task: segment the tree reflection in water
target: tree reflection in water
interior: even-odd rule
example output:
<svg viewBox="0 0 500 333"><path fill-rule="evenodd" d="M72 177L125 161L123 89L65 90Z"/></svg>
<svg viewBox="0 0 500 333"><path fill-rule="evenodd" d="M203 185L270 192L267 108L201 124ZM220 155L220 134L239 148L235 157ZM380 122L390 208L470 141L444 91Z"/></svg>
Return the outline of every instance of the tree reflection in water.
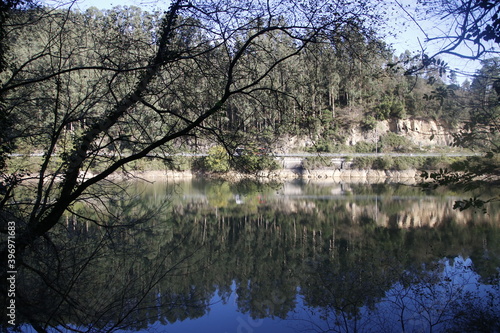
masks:
<svg viewBox="0 0 500 333"><path fill-rule="evenodd" d="M206 317L215 302L227 303L229 309L234 304L239 312L224 318L232 331L261 332L272 318L281 319L279 331L337 332L466 331L469 327L486 331L499 330L499 299L500 235L498 207L490 207L488 215L471 212L460 213L452 210L453 200L445 196L429 198L413 187L392 185L307 185L302 184L266 185L244 182L237 184L218 182L208 184L196 181L172 187L162 184L137 184L130 200L116 200L112 214L100 214L83 206L78 207L45 239L41 240L24 255L17 282L18 322L40 331L72 331L111 332L123 329L145 331L153 325L156 330L173 332L194 319ZM120 222L101 221L105 227L85 223L82 216L94 219L112 217Z"/></svg>
<svg viewBox="0 0 500 333"><path fill-rule="evenodd" d="M453 259L444 259L437 262L429 270L404 271L390 288L385 289L386 283L376 279L371 283L367 283L358 278L364 268L357 268L354 277L351 273L337 280L338 284L324 284L315 289L316 294L311 296L305 291L308 306L304 310L309 316L295 317L299 320L304 319L304 328L317 332L498 332L500 328L500 310L499 285L486 285L481 283L481 277L465 264L473 265L470 258L464 259L460 256ZM327 272L315 273L332 277L331 270ZM347 278L353 279L346 283ZM358 293L355 289L362 289ZM360 286L355 286L358 281Z"/></svg>

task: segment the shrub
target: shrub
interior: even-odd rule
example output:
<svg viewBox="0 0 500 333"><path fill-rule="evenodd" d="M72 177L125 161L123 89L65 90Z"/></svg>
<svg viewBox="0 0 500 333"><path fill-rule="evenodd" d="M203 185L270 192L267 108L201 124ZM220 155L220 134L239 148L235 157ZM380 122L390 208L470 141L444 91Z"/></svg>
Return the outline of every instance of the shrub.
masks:
<svg viewBox="0 0 500 333"><path fill-rule="evenodd" d="M330 167L332 166L331 160L332 159L319 156L309 156L311 157L306 157L303 161L303 167L308 170L321 169L319 168Z"/></svg>
<svg viewBox="0 0 500 333"><path fill-rule="evenodd" d="M384 120L388 119L390 117L392 102L388 100L385 100L375 107L374 111L377 119Z"/></svg>
<svg viewBox="0 0 500 333"><path fill-rule="evenodd" d="M399 102L393 102L390 109L390 116L394 118L398 118L401 119L406 118L406 114L407 115L405 107L403 103Z"/></svg>
<svg viewBox="0 0 500 333"><path fill-rule="evenodd" d="M148 157L146 158L140 159L127 164L124 166L124 170L128 172L133 171L145 171L160 170L164 170L169 169L176 170L168 167L172 163L169 161L156 158ZM91 172L102 172L104 166L98 163L93 163L95 164L91 164Z"/></svg>
<svg viewBox="0 0 500 333"><path fill-rule="evenodd" d="M388 170L393 169L394 163L394 162L393 158L389 157L378 157L373 161L372 166L373 169L382 170Z"/></svg>
<svg viewBox="0 0 500 333"><path fill-rule="evenodd" d="M374 161L373 166L374 169L387 170L398 170L398 171L402 170L419 169L423 162L423 158L417 157L399 156L401 157L379 157Z"/></svg>
<svg viewBox="0 0 500 333"><path fill-rule="evenodd" d="M334 146L333 142L326 140L322 140L318 142L317 142L315 146L316 153L317 152L332 152L334 148L332 147Z"/></svg>
<svg viewBox="0 0 500 333"><path fill-rule="evenodd" d="M357 142L354 148L355 152L358 153L368 153L375 152L376 150L376 144L372 143L370 143L363 141L359 141L361 142Z"/></svg>
<svg viewBox="0 0 500 333"><path fill-rule="evenodd" d="M26 156L14 156L7 159L6 164L7 166L6 171L9 173L35 173L39 172L41 165L43 161L42 157ZM53 170L50 165L49 164L49 168L52 172ZM58 160L58 158L55 159Z"/></svg>
<svg viewBox="0 0 500 333"><path fill-rule="evenodd" d="M385 152L395 151L398 152L409 152L413 150L413 145L406 137L398 135L392 132L388 132L380 138L381 150Z"/></svg>
<svg viewBox="0 0 500 333"><path fill-rule="evenodd" d="M204 165L206 170L212 172L221 173L226 172L230 170L230 159L228 154L226 150L223 146L218 145L213 147L208 150L208 155L204 161Z"/></svg>
<svg viewBox="0 0 500 333"><path fill-rule="evenodd" d="M421 166L422 169L429 170L434 170L445 169L449 167L452 162L452 159L448 157L440 156L436 156L434 157L427 157L424 161Z"/></svg>
<svg viewBox="0 0 500 333"><path fill-rule="evenodd" d="M381 103L374 108L375 116L377 119L384 120L391 118L389 117L398 118L405 118L407 113L406 114L405 104L400 101L396 101L385 99Z"/></svg>
<svg viewBox="0 0 500 333"><path fill-rule="evenodd" d="M352 166L357 169L371 169L373 168L374 158L370 157L357 157L353 159Z"/></svg>
<svg viewBox="0 0 500 333"><path fill-rule="evenodd" d="M399 170L420 169L425 168L426 164L426 159L422 157L412 156L414 157L406 156L393 157L389 156L379 157L358 157L354 159L353 164L354 168L365 169L388 170Z"/></svg>
<svg viewBox="0 0 500 333"><path fill-rule="evenodd" d="M256 148L247 148L240 156L236 156L233 161L233 167L238 171L248 173L256 172L264 170L276 170L280 168L279 164L272 156L268 155L266 151L262 149Z"/></svg>
<svg viewBox="0 0 500 333"><path fill-rule="evenodd" d="M362 129L366 131L374 129L376 127L377 121L374 116L370 115L368 115L363 120L361 124Z"/></svg>
<svg viewBox="0 0 500 333"><path fill-rule="evenodd" d="M417 157L395 157L393 160L393 164L392 169L395 170L403 170L414 169L418 169L421 164L421 158Z"/></svg>
<svg viewBox="0 0 500 333"><path fill-rule="evenodd" d="M186 171L191 169L192 167L192 158L191 158L184 156L174 156L171 161L167 161L166 165L169 170L178 171Z"/></svg>

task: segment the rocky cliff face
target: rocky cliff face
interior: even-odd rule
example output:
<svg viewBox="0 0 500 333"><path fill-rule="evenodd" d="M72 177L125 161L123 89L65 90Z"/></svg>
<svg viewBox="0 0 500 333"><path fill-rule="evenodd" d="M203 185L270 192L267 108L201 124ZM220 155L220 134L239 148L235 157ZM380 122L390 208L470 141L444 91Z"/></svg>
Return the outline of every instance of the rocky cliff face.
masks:
<svg viewBox="0 0 500 333"><path fill-rule="evenodd" d="M437 147L448 146L453 143L453 138L452 134L458 130L445 123L430 119L425 119L409 118L407 119L391 119L378 122L375 128L369 131L363 130L360 124L355 125L340 135L344 138L343 144L353 146L360 142L376 143L382 136L390 132L406 137L412 144L423 149L428 150ZM288 153L296 151L302 151L307 148L314 146L314 140L309 137L285 136L273 147L273 151L277 153Z"/></svg>
<svg viewBox="0 0 500 333"><path fill-rule="evenodd" d="M450 145L453 141L452 135L455 130L451 128L446 124L432 120L406 119L399 119L392 122L392 126L391 130L395 133L404 135L415 144L428 145L446 146Z"/></svg>
<svg viewBox="0 0 500 333"><path fill-rule="evenodd" d="M359 127L355 127L351 129L346 140L345 144L354 145L358 142L363 141L375 143L378 138L389 132L404 136L414 144L421 147L448 146L453 142L452 132L456 131L444 123L429 119L419 119L410 118L406 119L392 119L378 122L377 126L372 130L368 131L364 131Z"/></svg>

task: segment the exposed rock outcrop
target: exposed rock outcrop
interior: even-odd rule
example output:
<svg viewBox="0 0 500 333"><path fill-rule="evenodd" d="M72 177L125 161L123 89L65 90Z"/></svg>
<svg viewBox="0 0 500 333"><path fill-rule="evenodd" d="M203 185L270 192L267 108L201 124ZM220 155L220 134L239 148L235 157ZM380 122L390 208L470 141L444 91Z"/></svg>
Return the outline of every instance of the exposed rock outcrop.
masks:
<svg viewBox="0 0 500 333"><path fill-rule="evenodd" d="M444 123L433 120L411 119L398 119L391 122L391 131L397 134L403 135L415 144L425 146L447 146L451 144L453 139L452 134L455 130L451 128Z"/></svg>
<svg viewBox="0 0 500 333"><path fill-rule="evenodd" d="M429 119L421 119L410 118L406 119L391 119L378 122L376 126L373 130L365 131L358 127L352 128L347 138L345 144L354 145L358 142L364 141L374 143L383 135L390 132L406 137L411 142L415 145L424 147L427 146L447 146L451 144L453 139L452 133L456 131L445 123Z"/></svg>

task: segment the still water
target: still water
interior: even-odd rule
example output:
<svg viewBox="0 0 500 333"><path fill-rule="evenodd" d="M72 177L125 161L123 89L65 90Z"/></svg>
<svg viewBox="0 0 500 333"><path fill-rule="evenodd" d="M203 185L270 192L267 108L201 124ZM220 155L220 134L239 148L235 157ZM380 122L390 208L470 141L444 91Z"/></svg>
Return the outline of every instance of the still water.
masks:
<svg viewBox="0 0 500 333"><path fill-rule="evenodd" d="M90 205L76 205L57 232L56 254L33 260L40 269L59 267L50 277L53 288L47 288L47 282L27 273L20 284L30 290L31 303L25 306L31 313L30 322L37 321L64 331L77 328L83 331L158 332L275 332L437 332L498 331L500 318L500 207L491 205L485 213L478 211L460 212L452 209L456 194L448 192L428 194L413 186L393 184L311 183L259 184L248 181L238 183L194 180L180 183L135 183L129 186L127 196L110 195ZM97 226L85 219L94 219L103 225Z"/></svg>

